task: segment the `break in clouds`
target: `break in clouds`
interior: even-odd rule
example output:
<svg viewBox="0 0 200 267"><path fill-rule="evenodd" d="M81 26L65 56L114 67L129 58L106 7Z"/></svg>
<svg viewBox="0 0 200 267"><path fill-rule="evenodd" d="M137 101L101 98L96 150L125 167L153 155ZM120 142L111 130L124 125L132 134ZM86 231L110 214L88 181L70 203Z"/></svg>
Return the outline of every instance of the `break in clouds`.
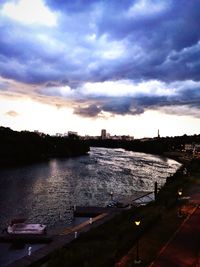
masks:
<svg viewBox="0 0 200 267"><path fill-rule="evenodd" d="M0 2L0 93L16 92L40 98L47 97L50 102L55 103L53 99L57 99L56 105L60 100L64 106L72 105L75 113L82 116L91 117L102 116L103 112L108 112L112 114L140 114L149 109L158 109L169 113L199 117L200 113L200 11L200 0L125 0L121 1L111 0L58 1L54 0L11 0Z"/></svg>

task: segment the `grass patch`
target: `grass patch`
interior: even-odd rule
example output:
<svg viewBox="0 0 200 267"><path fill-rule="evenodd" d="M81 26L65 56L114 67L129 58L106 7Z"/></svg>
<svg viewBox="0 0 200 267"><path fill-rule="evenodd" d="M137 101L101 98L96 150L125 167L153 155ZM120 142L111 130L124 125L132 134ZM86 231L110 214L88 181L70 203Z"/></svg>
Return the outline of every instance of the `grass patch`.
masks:
<svg viewBox="0 0 200 267"><path fill-rule="evenodd" d="M88 233L81 234L80 238L74 241L67 247L57 251L54 254L48 265L49 267L56 266L62 267L63 266L73 267L82 266L93 266L97 267L104 266L114 266L115 262L121 258L127 251L131 249L135 242L137 237L145 233L160 217L160 212L153 207L153 205L149 205L148 211L146 207L135 209L125 211L109 221L95 229L90 230ZM134 219L136 216L141 218L141 225L139 232L134 223Z"/></svg>
<svg viewBox="0 0 200 267"><path fill-rule="evenodd" d="M140 238L139 244L140 258L142 259L142 263L139 265L145 267L149 265L155 258L157 254L163 246L165 244L178 228L182 222L183 218L178 218L177 214L177 210L176 208L172 208L171 210L162 216L162 220L161 220L154 225L147 233ZM129 254L126 260L126 267L133 267L134 265L134 261L136 254L136 247L134 246L129 252Z"/></svg>

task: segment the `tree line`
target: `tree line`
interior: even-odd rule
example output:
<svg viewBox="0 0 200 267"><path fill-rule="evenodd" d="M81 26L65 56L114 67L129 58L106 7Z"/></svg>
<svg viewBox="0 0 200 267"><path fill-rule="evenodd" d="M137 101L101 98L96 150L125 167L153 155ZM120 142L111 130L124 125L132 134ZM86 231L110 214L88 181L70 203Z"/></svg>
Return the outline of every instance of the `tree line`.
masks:
<svg viewBox="0 0 200 267"><path fill-rule="evenodd" d="M126 140L100 139L102 138L96 139L91 139L87 140L88 145L91 146L95 146L111 148L123 148L127 150L139 152L143 152L147 153L158 154L162 155L165 152L180 150L179 151L185 150L184 149L185 144L189 143L194 144L192 143L200 144L200 135L195 135L189 136L185 134L185 135L181 136L169 137L158 138L154 138L147 140L144 141L139 139L130 141Z"/></svg>
<svg viewBox="0 0 200 267"><path fill-rule="evenodd" d="M81 140L77 137L73 136L69 137L56 137L44 134L40 134L35 132L24 131L18 132L19 131L14 131L10 128L0 127L0 168L9 165L15 165L44 160L55 157L72 157L87 154L89 150L89 146L85 141Z"/></svg>

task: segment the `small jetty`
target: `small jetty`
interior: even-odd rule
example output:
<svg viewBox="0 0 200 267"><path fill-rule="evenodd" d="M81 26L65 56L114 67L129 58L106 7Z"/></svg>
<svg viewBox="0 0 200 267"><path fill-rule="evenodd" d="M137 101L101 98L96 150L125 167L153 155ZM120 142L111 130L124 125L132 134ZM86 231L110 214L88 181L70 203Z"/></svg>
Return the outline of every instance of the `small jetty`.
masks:
<svg viewBox="0 0 200 267"><path fill-rule="evenodd" d="M41 248L35 251L29 255L27 255L20 259L16 260L12 263L6 266L9 267L32 267L36 266L41 265L47 261L55 250L65 247L71 243L74 239L78 238L80 234L88 231L101 225L123 211L132 207L141 205L149 202L153 200L153 193L152 192L148 193L144 193L137 197L133 199L121 200L117 203L121 203L123 207L88 207L82 207L78 206L74 207L74 217L88 217L88 219L82 223L78 225L71 227L67 227L59 231L56 235L52 236L34 236L32 240L39 238L39 240L34 240L37 242L43 241L43 243L48 243ZM6 235L1 235L2 240L9 238L4 236ZM22 238L22 236L19 237Z"/></svg>
<svg viewBox="0 0 200 267"><path fill-rule="evenodd" d="M89 231L94 228L95 228L109 220L114 217L115 213L103 213L93 218L86 221L79 225L75 226L71 228L67 228L63 230L58 234L54 236L52 241L47 244L43 247L35 251L29 255L27 255L20 259L16 260L12 263L8 264L7 267L26 267L37 266L42 264L46 262L54 251L60 248L66 247L69 244L82 233Z"/></svg>

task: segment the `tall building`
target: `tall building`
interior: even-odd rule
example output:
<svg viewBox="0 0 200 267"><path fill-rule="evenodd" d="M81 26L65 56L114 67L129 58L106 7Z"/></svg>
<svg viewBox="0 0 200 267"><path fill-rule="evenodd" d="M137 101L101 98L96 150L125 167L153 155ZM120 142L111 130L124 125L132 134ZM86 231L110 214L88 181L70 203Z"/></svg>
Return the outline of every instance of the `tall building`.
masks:
<svg viewBox="0 0 200 267"><path fill-rule="evenodd" d="M106 131L107 130L103 129L101 131L101 139L106 139Z"/></svg>

